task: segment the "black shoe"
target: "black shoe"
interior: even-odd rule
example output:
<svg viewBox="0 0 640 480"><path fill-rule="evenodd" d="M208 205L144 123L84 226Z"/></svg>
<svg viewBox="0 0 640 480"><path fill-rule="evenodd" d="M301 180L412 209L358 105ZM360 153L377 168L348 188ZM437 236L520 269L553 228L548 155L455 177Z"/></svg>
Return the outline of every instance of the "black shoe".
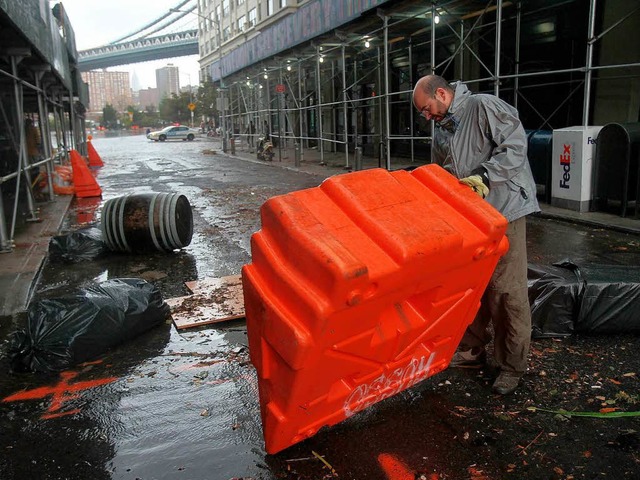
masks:
<svg viewBox="0 0 640 480"><path fill-rule="evenodd" d="M507 395L513 393L517 388L522 377L522 373L502 371L497 378L493 384L492 389L493 392L502 395Z"/></svg>

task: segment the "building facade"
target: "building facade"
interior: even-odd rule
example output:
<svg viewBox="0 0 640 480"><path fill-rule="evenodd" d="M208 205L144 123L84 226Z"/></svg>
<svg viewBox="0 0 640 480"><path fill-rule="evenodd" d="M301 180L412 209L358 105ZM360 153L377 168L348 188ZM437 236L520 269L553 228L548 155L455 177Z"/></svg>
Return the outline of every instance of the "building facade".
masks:
<svg viewBox="0 0 640 480"><path fill-rule="evenodd" d="M168 98L173 94L178 95L180 90L179 75L179 68L169 63L168 65L159 69L156 69L156 80L159 99Z"/></svg>
<svg viewBox="0 0 640 480"><path fill-rule="evenodd" d="M89 92L89 112L88 117L101 114L104 107L108 104L112 105L117 111L122 112L133 103L132 94L130 84L130 77L128 72L111 72L104 70L94 70L96 71L81 72L82 79L88 84Z"/></svg>
<svg viewBox="0 0 640 480"><path fill-rule="evenodd" d="M158 109L160 99L158 89L156 88L148 88L146 89L142 89L138 91L138 104L142 109L146 109L148 107L153 107L154 111Z"/></svg>
<svg viewBox="0 0 640 480"><path fill-rule="evenodd" d="M420 76L434 72L448 79L465 81L473 91L495 94L517 107L526 130L551 130L577 125L603 125L609 122L638 122L640 118L640 49L625 47L640 42L640 18L635 3L624 0L533 0L508 2L501 0L442 0L435 2L359 0L341 2L329 0L198 0L200 80L210 79L220 87L218 108L229 125L266 124L272 134L324 152L344 152L347 166L359 145L365 154L377 155L388 169L392 155L429 159L431 126L414 111L411 100L413 86Z"/></svg>

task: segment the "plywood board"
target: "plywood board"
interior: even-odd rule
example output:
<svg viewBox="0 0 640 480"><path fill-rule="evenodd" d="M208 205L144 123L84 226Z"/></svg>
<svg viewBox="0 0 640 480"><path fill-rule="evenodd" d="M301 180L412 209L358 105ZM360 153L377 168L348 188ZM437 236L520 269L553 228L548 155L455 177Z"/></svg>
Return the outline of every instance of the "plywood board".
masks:
<svg viewBox="0 0 640 480"><path fill-rule="evenodd" d="M172 318L177 329L184 329L222 322L235 319L244 318L245 312L241 278L240 274L217 278L211 278L185 283L193 294L187 296L174 298L166 300L171 309Z"/></svg>

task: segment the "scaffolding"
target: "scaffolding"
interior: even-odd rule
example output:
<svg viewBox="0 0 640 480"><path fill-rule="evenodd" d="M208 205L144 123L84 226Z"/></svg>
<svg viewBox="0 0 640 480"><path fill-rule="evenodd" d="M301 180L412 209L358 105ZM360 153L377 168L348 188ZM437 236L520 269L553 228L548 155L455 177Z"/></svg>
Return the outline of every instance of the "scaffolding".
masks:
<svg viewBox="0 0 640 480"><path fill-rule="evenodd" d="M87 93L78 91L79 72L73 81L71 69L64 70L65 62L55 62L42 53L43 44L51 44L51 38L60 42L59 52L67 52L64 38L58 35L59 24L50 17L47 22L34 27L32 23L26 32L17 31L13 25L3 23L0 27L15 31L12 36L17 40L3 48L0 63L0 145L2 151L0 166L0 254L13 251L16 230L22 222L40 222L38 203L54 201L53 177L56 164L68 163L68 152L73 148L86 155L86 144L84 134L84 108L79 98L87 98ZM31 15L38 10L28 3L11 6L16 11L3 12L8 15ZM37 199L33 188L42 182L46 185L41 190L47 194ZM62 72L53 68L53 63L58 63L57 68L64 68ZM68 25L66 32L72 33Z"/></svg>
<svg viewBox="0 0 640 480"><path fill-rule="evenodd" d="M584 0L547 1L460 1L395 2L333 32L294 47L274 57L224 76L230 98L228 116L236 144L247 144L247 126L252 119L259 128L256 137L270 133L281 155L287 155L291 147L300 147L300 157L304 159L304 149L318 149L321 164L339 156L345 169L353 169L356 148L377 159L380 167L392 169L392 159L403 157L411 162L428 162L433 125L424 121L412 108L412 88L419 77L433 73L470 84L473 91L496 94L519 109L525 128L533 131L591 124L597 111L596 121L637 121L640 104L640 52L637 48L620 50L615 43L640 27L640 7L636 2ZM606 96L598 92L617 84L618 104L628 106L623 110L606 107Z"/></svg>

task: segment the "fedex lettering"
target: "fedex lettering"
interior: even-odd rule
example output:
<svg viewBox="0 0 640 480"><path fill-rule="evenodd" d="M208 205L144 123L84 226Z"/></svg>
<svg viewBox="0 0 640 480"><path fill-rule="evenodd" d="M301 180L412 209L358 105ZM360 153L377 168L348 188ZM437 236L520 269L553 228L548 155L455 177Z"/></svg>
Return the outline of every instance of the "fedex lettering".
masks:
<svg viewBox="0 0 640 480"><path fill-rule="evenodd" d="M560 188L570 189L570 183L571 173L570 175L571 167L571 145L565 144L563 146L563 152L560 156L560 164L563 168L563 172L562 177L560 180Z"/></svg>

